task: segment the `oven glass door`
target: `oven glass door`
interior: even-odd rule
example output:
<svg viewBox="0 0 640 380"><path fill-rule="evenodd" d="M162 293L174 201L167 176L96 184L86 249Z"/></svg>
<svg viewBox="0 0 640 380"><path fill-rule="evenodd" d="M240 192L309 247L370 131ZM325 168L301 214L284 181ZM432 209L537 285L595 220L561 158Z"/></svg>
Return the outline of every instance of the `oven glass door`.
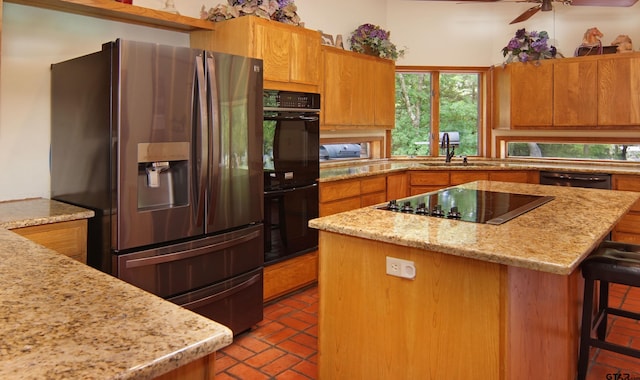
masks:
<svg viewBox="0 0 640 380"><path fill-rule="evenodd" d="M308 220L318 217L318 185L315 183L305 187L275 191L265 192L265 264L270 264L317 249L318 243L318 231L308 226Z"/></svg>
<svg viewBox="0 0 640 380"><path fill-rule="evenodd" d="M298 187L312 184L319 178L319 117L317 113L277 112L265 112L263 125L264 127L263 162L265 181L265 190Z"/></svg>

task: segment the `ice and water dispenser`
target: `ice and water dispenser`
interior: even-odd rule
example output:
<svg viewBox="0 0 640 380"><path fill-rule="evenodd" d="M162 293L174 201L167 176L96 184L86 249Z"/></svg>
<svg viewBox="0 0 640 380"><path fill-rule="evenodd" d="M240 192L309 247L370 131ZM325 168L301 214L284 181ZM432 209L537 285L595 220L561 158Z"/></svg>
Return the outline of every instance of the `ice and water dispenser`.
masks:
<svg viewBox="0 0 640 380"><path fill-rule="evenodd" d="M149 210L188 205L189 179L189 170L190 144L186 142L167 142L163 143L138 143L138 179L137 183L138 205L138 210Z"/></svg>

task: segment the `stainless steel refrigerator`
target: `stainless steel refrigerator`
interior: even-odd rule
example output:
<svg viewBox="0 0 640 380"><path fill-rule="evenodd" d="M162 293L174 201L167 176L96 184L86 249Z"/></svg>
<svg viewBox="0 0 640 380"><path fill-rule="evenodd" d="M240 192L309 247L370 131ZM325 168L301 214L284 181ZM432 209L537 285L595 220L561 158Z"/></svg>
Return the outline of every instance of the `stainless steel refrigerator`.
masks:
<svg viewBox="0 0 640 380"><path fill-rule="evenodd" d="M246 330L262 318L263 214L262 115L262 60L186 48L123 40L104 43L98 52L52 65L51 194L55 199L92 209L97 215L89 221L88 246L88 264L151 292L227 325L236 333Z"/></svg>

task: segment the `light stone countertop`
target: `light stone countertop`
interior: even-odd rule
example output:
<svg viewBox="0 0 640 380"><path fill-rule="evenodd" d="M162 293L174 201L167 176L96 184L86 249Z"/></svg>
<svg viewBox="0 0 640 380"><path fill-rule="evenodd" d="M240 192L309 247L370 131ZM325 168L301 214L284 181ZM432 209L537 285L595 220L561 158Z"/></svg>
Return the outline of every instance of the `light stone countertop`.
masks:
<svg viewBox="0 0 640 380"><path fill-rule="evenodd" d="M588 173L602 173L640 175L640 162L596 162L565 160L554 161L550 160L498 159L469 158L469 165L463 165L461 158L455 157L451 163L445 163L443 158L385 159L380 159L347 161L331 163L327 162L321 164L319 182L326 182L405 171L420 170L452 170L456 171L465 170L477 171L490 170L541 170Z"/></svg>
<svg viewBox="0 0 640 380"><path fill-rule="evenodd" d="M219 350L232 342L232 333L227 327L178 306L61 254L52 251L6 229L91 217L94 212L56 202L42 199L0 202L0 277L4 281L0 291L0 379L151 379Z"/></svg>
<svg viewBox="0 0 640 380"><path fill-rule="evenodd" d="M572 273L583 259L604 239L612 228L640 197L640 193L631 192L487 181L477 181L458 186L467 188L491 191L555 196L554 200L500 225L482 224L386 211L377 209L385 204L358 209L311 220L308 225L316 229L399 245L413 247L486 261L564 275Z"/></svg>
<svg viewBox="0 0 640 380"><path fill-rule="evenodd" d="M90 218L94 216L94 212L86 209L53 200L38 198L0 202L0 228L11 229L39 225Z"/></svg>

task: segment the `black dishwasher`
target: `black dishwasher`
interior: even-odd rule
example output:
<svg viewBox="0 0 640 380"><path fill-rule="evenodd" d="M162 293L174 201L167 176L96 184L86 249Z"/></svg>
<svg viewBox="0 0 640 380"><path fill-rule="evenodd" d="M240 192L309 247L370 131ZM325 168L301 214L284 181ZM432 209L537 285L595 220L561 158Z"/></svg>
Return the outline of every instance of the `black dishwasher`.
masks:
<svg viewBox="0 0 640 380"><path fill-rule="evenodd" d="M567 172L545 171L540 171L540 178L539 183L545 185L550 185L574 187L592 188L601 189L611 189L611 175L606 173L589 173Z"/></svg>

